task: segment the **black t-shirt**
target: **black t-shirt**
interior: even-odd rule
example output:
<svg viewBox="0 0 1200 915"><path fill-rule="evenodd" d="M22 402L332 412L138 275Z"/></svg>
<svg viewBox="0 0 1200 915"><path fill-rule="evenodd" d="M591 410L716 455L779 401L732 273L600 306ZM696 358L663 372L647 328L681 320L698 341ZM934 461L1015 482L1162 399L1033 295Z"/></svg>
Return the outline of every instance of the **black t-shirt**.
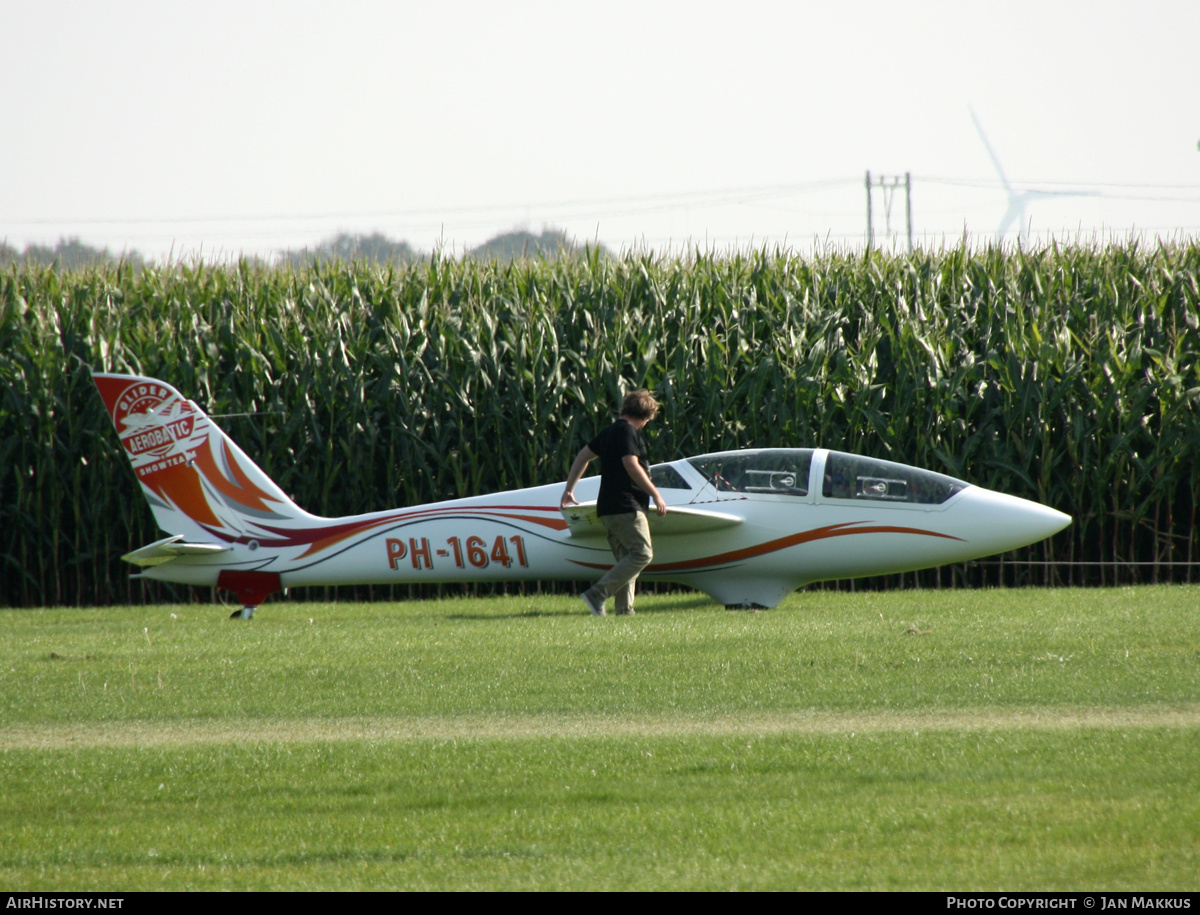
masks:
<svg viewBox="0 0 1200 915"><path fill-rule="evenodd" d="M597 514L602 516L649 510L649 495L636 485L626 470L622 459L628 455L635 455L644 470L649 473L648 452L640 431L622 417L590 441L588 446L600 459L601 482L597 505Z"/></svg>

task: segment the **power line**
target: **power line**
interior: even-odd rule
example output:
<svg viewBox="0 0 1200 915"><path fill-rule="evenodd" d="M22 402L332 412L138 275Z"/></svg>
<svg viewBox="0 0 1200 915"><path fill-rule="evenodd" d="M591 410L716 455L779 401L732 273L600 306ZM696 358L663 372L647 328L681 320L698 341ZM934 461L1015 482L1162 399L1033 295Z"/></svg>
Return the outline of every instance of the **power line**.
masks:
<svg viewBox="0 0 1200 915"><path fill-rule="evenodd" d="M1031 184L1060 187L1103 188L1119 188L1167 190L1174 189L1200 192L1200 184L1170 184L1135 182L1125 182L1038 180L1027 180L1020 182L1024 185ZM978 187L996 187L999 183L997 179L985 179L918 175L922 181L952 185Z"/></svg>
<svg viewBox="0 0 1200 915"><path fill-rule="evenodd" d="M563 201L515 201L507 203L381 210L335 211L308 213L240 214L142 217L70 216L11 218L5 221L14 226L69 224L134 226L145 224L193 224L267 222L294 222L314 220L400 219L493 213L532 208L543 211L566 209L585 209L589 214L604 207L622 207L615 215L673 208L710 206L793 196L856 184L857 179L839 178L797 183L722 188L711 190L576 199Z"/></svg>

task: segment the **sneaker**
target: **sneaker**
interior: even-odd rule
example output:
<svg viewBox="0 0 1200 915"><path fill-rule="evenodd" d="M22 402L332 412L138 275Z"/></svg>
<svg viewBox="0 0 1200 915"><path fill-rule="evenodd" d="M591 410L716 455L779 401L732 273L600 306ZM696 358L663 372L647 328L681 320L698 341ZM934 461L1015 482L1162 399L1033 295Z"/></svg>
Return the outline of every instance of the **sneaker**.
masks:
<svg viewBox="0 0 1200 915"><path fill-rule="evenodd" d="M603 601L599 601L594 597L589 590L582 593L581 597L593 615L600 616L606 616Z"/></svg>
<svg viewBox="0 0 1200 915"><path fill-rule="evenodd" d="M616 615L627 615L631 616L635 615L635 610L632 608L625 610L618 610Z"/></svg>

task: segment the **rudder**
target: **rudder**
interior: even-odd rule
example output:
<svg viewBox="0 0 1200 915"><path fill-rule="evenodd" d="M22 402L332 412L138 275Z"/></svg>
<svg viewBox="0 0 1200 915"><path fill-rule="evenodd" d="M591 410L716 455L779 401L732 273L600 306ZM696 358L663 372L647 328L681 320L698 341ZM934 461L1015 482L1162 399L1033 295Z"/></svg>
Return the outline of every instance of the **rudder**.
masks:
<svg viewBox="0 0 1200 915"><path fill-rule="evenodd" d="M159 527L170 534L180 534L189 538L236 542L247 534L247 524L273 523L288 526L310 517L293 503L196 404L183 397L171 385L149 377L94 372L93 378Z"/></svg>

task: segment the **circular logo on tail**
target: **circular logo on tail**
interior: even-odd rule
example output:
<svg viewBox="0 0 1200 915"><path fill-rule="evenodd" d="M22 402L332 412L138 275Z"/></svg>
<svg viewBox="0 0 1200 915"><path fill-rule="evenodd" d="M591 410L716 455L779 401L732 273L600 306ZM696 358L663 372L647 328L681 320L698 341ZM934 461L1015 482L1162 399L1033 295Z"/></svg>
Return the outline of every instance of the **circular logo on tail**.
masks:
<svg viewBox="0 0 1200 915"><path fill-rule="evenodd" d="M113 419L123 445L133 457L136 466L144 462L159 459L170 453L179 442L186 443L193 431L194 411L190 403L165 385L149 382L139 382L129 386L116 401L113 410Z"/></svg>

